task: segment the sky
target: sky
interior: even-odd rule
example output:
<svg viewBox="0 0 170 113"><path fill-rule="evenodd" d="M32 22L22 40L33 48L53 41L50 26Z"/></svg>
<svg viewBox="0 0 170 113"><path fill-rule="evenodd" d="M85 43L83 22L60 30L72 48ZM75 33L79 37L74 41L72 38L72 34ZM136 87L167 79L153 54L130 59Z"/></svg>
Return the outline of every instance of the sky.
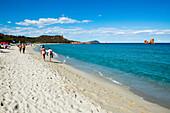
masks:
<svg viewBox="0 0 170 113"><path fill-rule="evenodd" d="M72 40L85 42L88 41L97 40L101 42L120 43L143 43L145 39L149 41L150 39L154 38L156 43L170 43L170 0L0 0L1 7L0 8L0 33L15 35L35 37L42 35L64 35L64 39L65 38Z"/></svg>

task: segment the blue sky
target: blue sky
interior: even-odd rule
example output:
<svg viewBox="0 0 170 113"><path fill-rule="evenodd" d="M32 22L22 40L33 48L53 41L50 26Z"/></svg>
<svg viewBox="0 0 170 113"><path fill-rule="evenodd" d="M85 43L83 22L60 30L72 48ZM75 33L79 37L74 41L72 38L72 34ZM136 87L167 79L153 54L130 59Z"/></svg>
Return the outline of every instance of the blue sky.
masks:
<svg viewBox="0 0 170 113"><path fill-rule="evenodd" d="M140 42L142 43L144 39L151 40L149 39L154 38L156 42L170 42L170 0L0 0L1 7L0 12L0 32L5 34L20 35L29 36L52 35L64 35L65 38L73 40L81 41L85 41L98 40L101 42Z"/></svg>

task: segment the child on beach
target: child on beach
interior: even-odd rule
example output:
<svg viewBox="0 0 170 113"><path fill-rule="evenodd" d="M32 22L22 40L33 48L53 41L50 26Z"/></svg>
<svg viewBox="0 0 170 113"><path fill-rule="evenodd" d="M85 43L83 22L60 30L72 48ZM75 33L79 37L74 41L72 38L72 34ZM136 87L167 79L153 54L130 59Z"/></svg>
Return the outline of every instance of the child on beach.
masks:
<svg viewBox="0 0 170 113"><path fill-rule="evenodd" d="M53 54L51 49L50 46L48 52L49 56L49 60L51 63L51 59L53 56Z"/></svg>
<svg viewBox="0 0 170 113"><path fill-rule="evenodd" d="M41 52L43 59L43 61L45 61L45 57L46 51L44 45L42 45Z"/></svg>

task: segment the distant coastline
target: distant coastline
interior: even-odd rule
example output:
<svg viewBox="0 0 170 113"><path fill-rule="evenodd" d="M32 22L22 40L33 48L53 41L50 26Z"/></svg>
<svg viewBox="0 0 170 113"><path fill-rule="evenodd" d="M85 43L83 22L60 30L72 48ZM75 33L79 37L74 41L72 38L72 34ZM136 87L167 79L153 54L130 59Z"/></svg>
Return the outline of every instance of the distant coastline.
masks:
<svg viewBox="0 0 170 113"><path fill-rule="evenodd" d="M46 44L146 44L141 41L142 42L100 42L97 40L90 41L84 42L69 40L63 37L65 36L61 35L53 35L55 36L47 35L42 35L38 37L33 37L19 36L11 35L0 33L0 42L5 42L14 43L12 42L19 43L17 42L26 43L32 43L43 44L41 43ZM155 42L155 44L159 44L163 43L165 44L169 44L170 42L166 43L168 42L163 42L159 43Z"/></svg>

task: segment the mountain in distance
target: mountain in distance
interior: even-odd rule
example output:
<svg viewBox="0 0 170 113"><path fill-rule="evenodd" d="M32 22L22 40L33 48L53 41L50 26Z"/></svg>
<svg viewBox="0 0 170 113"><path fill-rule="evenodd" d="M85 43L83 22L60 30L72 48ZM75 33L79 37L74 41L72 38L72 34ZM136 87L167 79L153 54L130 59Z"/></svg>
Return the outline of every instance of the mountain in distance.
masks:
<svg viewBox="0 0 170 113"><path fill-rule="evenodd" d="M93 44L101 43L99 41L95 40L91 41L88 42L91 42Z"/></svg>

